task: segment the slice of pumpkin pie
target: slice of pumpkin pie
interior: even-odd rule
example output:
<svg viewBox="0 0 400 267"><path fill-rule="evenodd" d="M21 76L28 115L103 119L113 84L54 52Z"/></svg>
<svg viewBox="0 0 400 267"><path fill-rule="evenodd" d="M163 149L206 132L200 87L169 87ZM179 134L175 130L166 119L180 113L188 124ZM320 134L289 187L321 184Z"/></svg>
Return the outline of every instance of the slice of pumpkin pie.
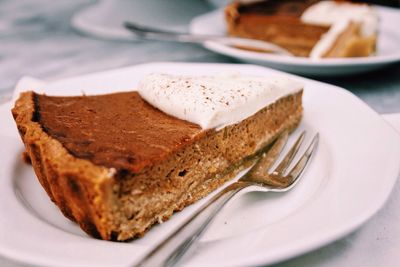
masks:
<svg viewBox="0 0 400 267"><path fill-rule="evenodd" d="M178 76L163 74L153 74L144 78L140 83L137 91L115 93L103 95L64 97L43 95L29 91L21 94L12 111L16 123L37 177L51 199L69 219L76 221L85 232L94 237L109 240L126 240L143 235L154 224L168 219L173 213L202 198L236 175L244 167L243 160L253 156L259 149L270 143L284 130L292 130L299 124L302 114L302 85L287 78L278 76L265 77L236 75L196 76Z"/></svg>

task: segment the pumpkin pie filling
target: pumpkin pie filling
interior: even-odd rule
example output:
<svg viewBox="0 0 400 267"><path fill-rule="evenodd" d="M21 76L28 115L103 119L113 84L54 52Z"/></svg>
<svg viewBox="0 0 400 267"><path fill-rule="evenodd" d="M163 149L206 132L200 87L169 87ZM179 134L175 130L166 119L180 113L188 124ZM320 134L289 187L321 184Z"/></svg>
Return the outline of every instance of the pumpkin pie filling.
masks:
<svg viewBox="0 0 400 267"><path fill-rule="evenodd" d="M161 112L143 100L137 92L126 92L106 95L66 97L58 97L42 95L35 95L34 100L36 108L34 118L42 126L43 130L53 138L58 140L68 151L72 155L78 158L87 159L97 165L101 165L119 170L125 169L134 172L140 172L144 167L158 162L181 147L191 142L198 137L205 134L199 126L190 122L178 119Z"/></svg>

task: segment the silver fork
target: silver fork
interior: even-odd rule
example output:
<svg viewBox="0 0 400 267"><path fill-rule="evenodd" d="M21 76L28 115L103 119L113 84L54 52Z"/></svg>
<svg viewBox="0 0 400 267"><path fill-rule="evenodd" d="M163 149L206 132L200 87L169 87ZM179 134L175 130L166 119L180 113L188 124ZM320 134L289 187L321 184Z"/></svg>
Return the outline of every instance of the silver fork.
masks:
<svg viewBox="0 0 400 267"><path fill-rule="evenodd" d="M222 36L196 34L180 33L158 29L153 28L139 25L135 23L129 22L125 22L124 27L134 33L136 36L144 39L162 41L168 41L189 43L202 44L208 41L212 41L220 43L237 48L247 50L251 50L259 52L264 52L277 54L289 56L294 56L290 52L283 48L275 44L269 42L258 40L245 38Z"/></svg>
<svg viewBox="0 0 400 267"><path fill-rule="evenodd" d="M195 213L179 228L153 249L139 262L135 266L172 266L178 263L190 247L193 252L193 246L205 231L217 214L233 196L245 188L252 186L256 186L255 190L267 192L285 192L293 188L297 183L308 162L316 148L318 143L319 137L318 132L313 138L307 148L295 163L292 163L301 146L304 140L305 132L303 131L276 168L268 172L281 153L288 139L288 133L284 132L269 148L263 148L255 159L255 163L249 171L236 182L230 185L216 195L206 203ZM294 166L288 171L289 166Z"/></svg>

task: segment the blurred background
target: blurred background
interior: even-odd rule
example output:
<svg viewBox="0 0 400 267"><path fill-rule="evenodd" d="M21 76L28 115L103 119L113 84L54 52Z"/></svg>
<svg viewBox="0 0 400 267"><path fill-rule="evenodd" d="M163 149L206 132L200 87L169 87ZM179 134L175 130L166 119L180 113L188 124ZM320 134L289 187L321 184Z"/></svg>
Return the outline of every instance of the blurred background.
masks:
<svg viewBox="0 0 400 267"><path fill-rule="evenodd" d="M121 0L117 1L69 0L58 1L44 0L14 0L0 1L0 92L8 91L12 89L19 78L23 75L28 75L48 80L107 69L153 61L199 61L222 62L229 61L225 57L217 55L195 45L159 42L115 40L120 38L102 38L96 37L96 29L102 28L105 33L118 36L120 32L127 33L120 25L125 18L132 18L137 21L163 27L184 30L193 16L209 11L213 8L208 2L196 0L190 1L155 1ZM80 23L85 25L80 28L74 27L73 22ZM91 31L95 35L87 35Z"/></svg>
<svg viewBox="0 0 400 267"><path fill-rule="evenodd" d="M132 41L130 33L121 27L122 22L127 20L150 26L177 31L186 31L192 18L215 9L223 7L228 0L149 0L145 1L135 0L105 0L101 1L85 0L70 1L66 0L51 1L47 0L2 0L0 4L0 97L3 101L9 99L14 86L21 77L26 75L48 80L147 62L166 61L217 62L233 63L240 62L235 59L213 53L197 45L154 41ZM317 79L342 86L350 90L362 98L378 112L400 112L399 102L400 96L397 87L400 83L400 69L398 64L373 73L375 75L364 74L355 76L327 78L317 77ZM394 0L376 1L377 3L398 6L400 1Z"/></svg>

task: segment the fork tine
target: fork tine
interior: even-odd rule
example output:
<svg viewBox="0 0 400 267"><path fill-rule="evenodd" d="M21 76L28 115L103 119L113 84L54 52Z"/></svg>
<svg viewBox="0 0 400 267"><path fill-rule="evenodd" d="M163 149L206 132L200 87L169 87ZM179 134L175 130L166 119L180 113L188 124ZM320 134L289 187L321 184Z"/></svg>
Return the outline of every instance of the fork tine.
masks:
<svg viewBox="0 0 400 267"><path fill-rule="evenodd" d="M266 172L272 165L276 160L286 144L289 136L288 131L284 131L273 144L271 148L267 151L262 153L261 157L260 158L256 163L250 170L248 173L250 175L265 175Z"/></svg>
<svg viewBox="0 0 400 267"><path fill-rule="evenodd" d="M290 178L290 185L292 185L298 180L310 159L318 144L319 138L319 133L317 133L313 138L311 142L306 150L300 158L295 165L290 171L286 177Z"/></svg>
<svg viewBox="0 0 400 267"><path fill-rule="evenodd" d="M277 166L273 172L274 175L283 175L284 173L287 169L298 151L304 139L305 133L305 131L303 131L297 139L293 146L282 160L278 166Z"/></svg>

